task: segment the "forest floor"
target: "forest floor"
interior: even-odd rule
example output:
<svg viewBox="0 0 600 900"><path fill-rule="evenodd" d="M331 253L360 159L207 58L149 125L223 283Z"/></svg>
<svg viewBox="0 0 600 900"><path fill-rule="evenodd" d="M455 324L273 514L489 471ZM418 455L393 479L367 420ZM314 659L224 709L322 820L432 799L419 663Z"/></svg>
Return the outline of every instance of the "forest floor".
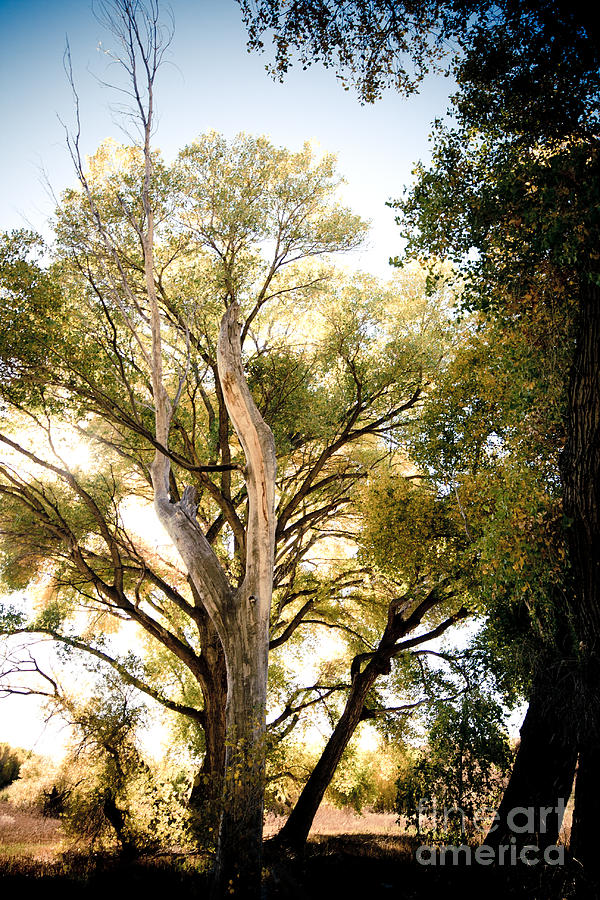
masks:
<svg viewBox="0 0 600 900"><path fill-rule="evenodd" d="M265 829L265 898L275 900L411 900L458 896L463 900L503 900L507 898L529 900L598 900L598 894L584 881L573 862L563 866L505 867L471 865L423 866L414 861L418 838L404 833L393 814L366 813L360 816L350 810L320 809L305 853L296 858L283 858L272 850L269 841L284 820L268 816ZM41 896L46 900L78 900L85 895L86 900L123 900L148 893L160 896L169 893L191 900L207 896L207 858L171 855L149 858L126 864L111 854L84 854L66 841L59 822L0 802L0 895L21 900Z"/></svg>

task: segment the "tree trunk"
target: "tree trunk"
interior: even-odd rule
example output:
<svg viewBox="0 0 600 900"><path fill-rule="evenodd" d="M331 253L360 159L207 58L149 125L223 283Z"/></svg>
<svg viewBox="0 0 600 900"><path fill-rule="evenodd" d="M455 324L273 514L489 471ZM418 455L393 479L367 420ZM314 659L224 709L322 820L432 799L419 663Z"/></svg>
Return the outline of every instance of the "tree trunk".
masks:
<svg viewBox="0 0 600 900"><path fill-rule="evenodd" d="M558 698L552 688L552 678L540 677L534 687L526 716L521 729L521 740L509 782L497 812L497 820L486 837L485 843L496 848L515 839L517 846L534 845L543 848L556 843L561 828L564 811L571 793L577 756L576 740L565 711L567 696ZM512 819L511 814L517 809L533 809L533 815L517 814Z"/></svg>
<svg viewBox="0 0 600 900"><path fill-rule="evenodd" d="M195 830L200 840L205 841L207 836L217 837L222 807L222 786L225 767L227 683L225 656L220 638L213 624L201 605L192 585L192 589L197 609L204 614L197 621L200 639L203 674L200 684L204 702L204 718L205 754L201 769L196 775L189 800Z"/></svg>
<svg viewBox="0 0 600 900"><path fill-rule="evenodd" d="M598 748L600 744L600 298L599 275L592 273L583 273L580 293L579 316L574 357L569 385L567 439L561 462L561 472L564 494L564 511L568 524L567 532L571 564L573 596L572 619L579 643L578 677L573 696L573 725L579 740L579 764L571 850L584 866L585 872L598 878L598 852L591 837L597 832L597 811L600 800L600 786L598 772Z"/></svg>
<svg viewBox="0 0 600 900"><path fill-rule="evenodd" d="M301 849L305 844L316 813L344 752L359 723L365 716L365 704L368 694L378 677L391 672L391 660L399 653L442 634L455 622L467 615L467 611L464 607L426 634L400 643L400 639L420 625L424 617L442 598L439 584L413 609L407 619L403 616L412 604L411 600L400 606L397 601L392 601L388 609L388 621L378 646L374 652L355 656L351 666L352 684L343 713L336 726L287 821L273 842L295 849ZM365 659L370 660L361 672L360 666Z"/></svg>
<svg viewBox="0 0 600 900"><path fill-rule="evenodd" d="M377 678L385 670L373 659L367 666L364 671L356 676L351 689L343 712L317 763L301 793L288 819L275 839L275 843L295 849L301 849L306 842L315 816L325 792L333 777L343 754L361 719L367 695ZM389 672L389 659L386 663Z"/></svg>
<svg viewBox="0 0 600 900"><path fill-rule="evenodd" d="M600 803L600 746L591 743L580 751L575 786L575 803L571 833L570 850L573 856L583 864L587 875L594 880L598 880L599 873L597 838L598 832L598 811Z"/></svg>
<svg viewBox="0 0 600 900"><path fill-rule="evenodd" d="M248 389L241 360L240 327L237 317L238 307L234 302L222 318L217 349L217 366L226 407L247 461L244 472L248 496L245 576L237 590L232 587L220 562L197 522L194 489L186 488L179 502L172 503L169 494L169 458L158 449L151 467L156 512L182 557L195 593L210 617L223 646L227 670L227 726L224 786L224 807L219 834L213 895L219 897L259 898L262 848L262 816L264 781L264 739L266 700L268 633L272 595L275 530L275 491L276 461L273 435L261 416ZM164 394L159 363L154 374L157 436L166 447L171 411ZM152 343L160 345L160 334Z"/></svg>
<svg viewBox="0 0 600 900"><path fill-rule="evenodd" d="M227 699L227 733L223 806L214 876L213 897L255 898L259 895L262 863L262 842L265 772L266 701L268 653L268 620L258 614L256 596L246 590L244 599L235 610L235 621L231 625L226 654L229 671L239 673L237 678L230 677L231 686Z"/></svg>
<svg viewBox="0 0 600 900"><path fill-rule="evenodd" d="M222 792L225 767L227 686L224 655L222 649L215 677L203 685L205 721L204 725L205 753L201 768L195 777L189 801L195 831L200 841L205 841L207 837L216 836L219 826L222 808Z"/></svg>

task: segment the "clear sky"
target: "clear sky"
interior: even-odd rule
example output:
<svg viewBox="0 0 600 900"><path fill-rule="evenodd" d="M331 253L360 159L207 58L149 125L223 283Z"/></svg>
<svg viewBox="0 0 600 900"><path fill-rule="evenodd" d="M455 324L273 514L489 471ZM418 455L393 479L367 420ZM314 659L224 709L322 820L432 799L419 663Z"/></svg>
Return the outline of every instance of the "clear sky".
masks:
<svg viewBox="0 0 600 900"><path fill-rule="evenodd" d="M369 251L356 259L356 265L386 277L389 256L398 253L399 245L393 211L385 206L386 200L400 195L416 160L428 157L427 139L433 117L445 113L450 82L439 77L427 80L418 96L406 100L391 92L374 106L361 106L352 92L345 92L331 70L292 68L284 84L274 83L265 72L266 58L246 51L246 35L236 0L171 0L175 29L170 65L164 68L157 84L159 123L156 142L168 159L199 134L213 128L231 138L239 132L267 134L277 144L298 150L306 139L316 140L324 151L337 153L340 171L348 181L342 199L357 212L373 222ZM0 144L0 230L28 226L42 231L53 206L42 171L56 194L74 180L60 119L71 125L74 107L63 67L63 54L68 36L82 111L82 150L91 154L106 136L125 139L108 108L115 99L92 75L111 80L107 57L97 48L100 41L110 50L111 40L93 16L90 3L77 0L0 0L0 120L3 129ZM50 740L40 739L44 727L32 701L4 701L0 706L0 739L46 750Z"/></svg>
<svg viewBox="0 0 600 900"><path fill-rule="evenodd" d="M419 95L407 100L389 91L375 106L360 106L353 92L345 92L332 70L293 68L283 84L274 83L265 72L266 57L246 51L246 34L236 0L172 0L175 29L170 65L162 69L157 88L159 122L156 143L168 159L202 132L214 129L230 137L241 131L269 135L276 144L298 150L306 139L315 139L325 151L338 154L340 171L348 181L343 201L373 223L369 254L356 261L362 266L385 276L388 257L399 250L393 214L384 201L400 194L415 161L428 155L427 137L432 119L446 110L449 81L440 77L428 79ZM68 35L83 117L83 150L91 154L105 136L125 139L108 108L116 97L98 84L93 75L109 80L115 75L97 44L110 48L111 40L93 16L90 3L79 0L0 0L0 116L3 138L0 142L0 230L29 224L39 230L53 208L42 175L43 169L56 193L74 180L59 119L72 124L73 106L63 67L63 53Z"/></svg>

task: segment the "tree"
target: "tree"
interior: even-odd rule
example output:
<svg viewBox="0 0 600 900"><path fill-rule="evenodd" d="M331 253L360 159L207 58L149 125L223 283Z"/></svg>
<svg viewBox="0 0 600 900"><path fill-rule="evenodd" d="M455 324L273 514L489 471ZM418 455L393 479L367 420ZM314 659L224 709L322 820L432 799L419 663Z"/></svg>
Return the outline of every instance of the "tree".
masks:
<svg viewBox="0 0 600 900"><path fill-rule="evenodd" d="M503 840L506 813L515 805L554 806L570 792L577 754L579 758L578 795L571 849L593 871L596 859L587 842L591 827L584 797L595 794L597 727L597 644L598 574L595 547L598 541L596 432L600 399L597 352L597 135L599 64L593 29L585 16L560 4L546 4L541 12L519 6L496 25L476 31L471 54L459 69L461 91L456 102L458 124L455 130L439 130L434 167L419 172L417 184L403 207L408 228L414 226L415 245L457 259L467 277L469 302L509 330L519 328L537 342L544 342L544 327L555 316L554 339L564 341L571 373L563 369L564 419L556 435L558 450L564 440L560 463L563 521L570 562L569 576L552 598L558 629L547 631L548 651L535 662L529 709L512 778L500 808L503 823L491 840ZM443 208L443 221L433 222Z"/></svg>
<svg viewBox="0 0 600 900"><path fill-rule="evenodd" d="M185 786L171 782L145 761L139 745L139 734L144 723L145 711L134 689L122 682L117 674L102 681L101 692L93 694L84 701L67 696L59 690L52 699L51 706L73 727L74 735L68 754L61 768L70 787L60 812L67 832L87 842L90 849L116 837L122 855L128 860L176 844L186 844L188 819L182 795Z"/></svg>
<svg viewBox="0 0 600 900"><path fill-rule="evenodd" d="M419 834L421 816L433 817L433 836L444 839L474 835L483 825L502 791L503 779L510 767L512 755L504 727L504 715L498 703L489 697L475 691L465 695L456 704L444 703L437 705L431 719L426 744L410 768L402 774L398 782L398 811L414 820ZM423 802L426 796L431 802L426 806Z"/></svg>
<svg viewBox="0 0 600 900"><path fill-rule="evenodd" d="M227 745L225 792L229 799L221 824L217 881L251 894L259 881L267 650L270 623L276 647L296 632L324 598L342 596L352 573L342 572L326 586L305 571L319 542L343 531L342 516L355 486L390 449L382 440L406 425L443 353L445 323L421 294L378 285L373 279L334 277L319 257L356 246L366 227L333 201L336 181L332 158L315 163L308 147L297 155L278 150L263 139L240 139L231 146L214 134L187 148L171 168L151 148L155 78L165 46L156 8L122 3L106 8L124 46L123 61L133 73L143 145L124 148L108 142L84 169L77 134L69 138L80 187L64 195L56 216L56 249L49 255L34 235L19 233L2 239L2 391L6 409L3 476L4 579L11 589L38 588L37 615L9 608L3 616L3 631L48 634L73 650L91 653L155 699L204 726L211 773L221 774L220 750ZM110 619L137 624L171 653L202 690L203 707L168 684L153 684L148 669L132 654L116 654L103 630ZM186 566L170 559L126 521L126 497L145 509L151 500ZM79 469L68 459L74 434L80 434L95 462ZM272 431L280 446L277 514ZM278 592L272 624L269 620L272 575ZM88 627L74 627L72 615L84 608ZM287 333L299 336L310 327L312 343L284 339ZM297 308L307 308L307 325L298 322ZM247 377L243 369L240 342L245 343ZM228 696L226 724L223 718L225 688Z"/></svg>
<svg viewBox="0 0 600 900"><path fill-rule="evenodd" d="M342 516L352 497L351 485L359 483L370 469L383 462L390 451L378 438L407 425L418 394L416 386L436 369L446 341L439 305L424 298L420 276L408 272L385 290L372 279L361 278L349 285L334 280L329 296L324 290L315 296L312 314L318 321L322 339L290 354L282 342L273 349L267 344L250 364L251 379L282 446L288 441L288 456L283 456L280 509L280 555L276 570L277 606L273 620L271 645L275 650L304 628L322 623L345 629L343 609L353 598L343 595L357 582L356 565L346 565L324 577L308 575L300 563L319 550L315 544L337 535L351 536ZM6 630L51 634L69 648L86 649L155 699L210 729L210 709L194 707L193 679L183 698L174 699L164 675L153 688L149 670L132 656L115 658L108 643L81 633L81 620L67 629L70 614L83 604L94 613L89 625L96 631L99 614L104 612L146 623L145 612L161 616L160 640L197 679L207 649L203 636L199 655L190 636L184 576L141 541L111 509L133 492L145 494L143 487L124 483L115 458L103 450L104 464L98 460L94 471L69 474L95 497L107 530L113 529L131 576L132 603L116 609L101 596L92 599L85 573L65 559L63 539L77 523L78 550L96 571L109 572L113 562L96 539L92 548L86 544L95 522L73 520L74 506L66 510L60 484L37 482L35 495L22 483L17 491L14 477L5 487L5 530L11 541L5 545L5 576L13 588L25 587L42 561L55 567L38 617L27 623L19 614L6 615ZM110 383L115 371L99 363L104 312L102 305L76 325L75 340L83 333L99 335L85 347L87 360L93 353L95 386L88 375L81 389L88 403L92 386L96 413L88 427L106 445L116 446L144 472L144 457L134 458L136 431L115 431L111 417L117 413L119 429L123 429L123 401L130 395ZM27 386L43 385L48 400L56 384L58 397L68 388L78 416L81 402L73 390L79 370L71 356L67 347L59 365L55 354L51 372L40 366L38 353L34 365L27 368ZM284 725L318 698L325 683L302 690L303 701L289 703L281 720ZM26 378L16 379L4 389L15 407ZM289 333L288 311L281 309L267 321ZM211 402L207 393L188 409L200 421L205 401ZM203 434L199 431L193 451L202 453ZM6 285L12 272L12 262L5 267ZM226 554L222 558L232 567L237 561ZM48 538L58 527L61 541ZM107 385L116 391L106 403ZM155 638L157 631L151 620L148 630ZM52 512L51 520L44 519L42 509ZM292 504L298 503L298 513L292 517ZM58 433L51 430L58 452ZM78 307L71 304L72 323ZM39 507L27 505L34 496ZM359 624L367 608L363 601ZM199 460L192 455L190 469ZM291 346L298 344L291 332Z"/></svg>
<svg viewBox="0 0 600 900"><path fill-rule="evenodd" d="M439 702L440 697L430 680L427 664L429 658L453 663L452 657L432 650L428 645L469 614L468 544L462 526L446 503L427 488L416 485L403 474L390 472L373 480L365 496L360 541L366 561L377 566L380 579L374 578L372 590L382 599L382 623L372 636L370 650L355 653L350 664L350 687L341 713L323 750L286 822L277 837L277 843L298 849L304 845L319 805L359 723L392 715L406 715L425 705ZM392 707L375 693L375 685L382 676L391 675L396 660L400 660L402 689L408 696L405 703ZM410 678L410 667L417 670Z"/></svg>
<svg viewBox="0 0 600 900"><path fill-rule="evenodd" d="M572 574L566 605L556 613L562 618L564 639L555 656L556 672L566 671L571 700L544 700L558 681L556 674L538 684L532 695L528 721L508 795L520 805L550 805L569 782L574 764L572 741L560 737L563 704L578 711L570 735L578 734L579 772L573 850L593 868L596 856L589 842L593 828L585 797L596 796L598 682L598 478L597 428L600 399L598 372L597 162L599 71L597 24L588 9L558 0L510 0L492 4L442 4L431 11L447 37L455 37L459 51L452 67L460 89L453 103L458 123L456 131L440 133L434 168L420 171L416 188L400 208L421 235L420 250L454 258L467 274L474 304L494 315L498 310L524 324L533 307L571 309L576 320L566 413L566 439L561 461L561 480ZM290 48L319 46L325 62L349 68L365 100L377 96L371 85L389 84L401 37L412 36L409 22L401 17L398 31L388 4L356 2L333 8L328 4L284 4L269 1L242 5L255 47L266 27L274 27L279 71L284 72L290 60ZM554 762L541 769L538 762L549 742L554 749ZM522 770L520 759L530 758ZM575 676L570 661L575 657Z"/></svg>
<svg viewBox="0 0 600 900"><path fill-rule="evenodd" d="M2 742L0 745L0 789L9 785L18 777L21 766L26 757L26 752L19 748L12 748L9 744Z"/></svg>
<svg viewBox="0 0 600 900"><path fill-rule="evenodd" d="M447 54L444 40L462 29L466 13L479 7L459 1L454 3L431 0L417 4L392 0L368 0L340 3L330 0L311 2L304 0L238 0L248 32L250 49L264 51L263 37L267 32L275 47L275 61L269 68L272 75L282 80L298 53L300 62L304 69L317 62L334 69L346 88L350 83L357 88L361 102L372 102L379 98L384 88L391 86L402 93L409 94L417 89L430 66L440 62Z"/></svg>

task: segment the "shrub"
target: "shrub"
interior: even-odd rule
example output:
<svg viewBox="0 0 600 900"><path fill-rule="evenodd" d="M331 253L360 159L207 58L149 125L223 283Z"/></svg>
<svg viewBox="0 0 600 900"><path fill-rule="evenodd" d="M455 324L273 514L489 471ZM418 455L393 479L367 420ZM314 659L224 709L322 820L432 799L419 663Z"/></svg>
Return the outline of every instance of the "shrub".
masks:
<svg viewBox="0 0 600 900"><path fill-rule="evenodd" d="M9 785L17 779L21 767L27 756L26 752L19 748L14 748L6 743L0 743L0 789L4 788Z"/></svg>
<svg viewBox="0 0 600 900"><path fill-rule="evenodd" d="M418 833L433 839L451 839L474 835L483 827L488 816L494 809L501 795L512 760L512 753L504 726L504 713L499 704L490 697L477 693L465 696L457 703L439 704L432 717L426 745L414 755L413 762L404 769L397 781L397 811L405 816Z"/></svg>

